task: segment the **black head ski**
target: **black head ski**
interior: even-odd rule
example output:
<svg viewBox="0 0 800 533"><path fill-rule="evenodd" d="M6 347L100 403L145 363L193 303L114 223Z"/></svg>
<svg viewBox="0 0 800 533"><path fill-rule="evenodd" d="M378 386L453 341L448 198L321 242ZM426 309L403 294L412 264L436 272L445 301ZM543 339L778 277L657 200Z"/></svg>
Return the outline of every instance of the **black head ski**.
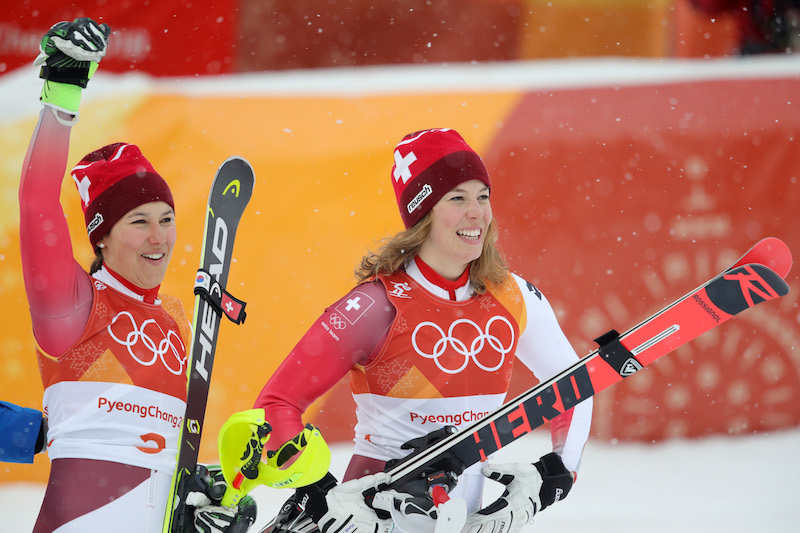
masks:
<svg viewBox="0 0 800 533"><path fill-rule="evenodd" d="M235 236L242 215L252 195L255 179L253 169L247 161L239 157L231 157L220 166L213 181L208 201L199 267L195 283L195 299L187 392L187 406L180 437L177 464L163 529L163 533L183 533L194 530L192 517L188 516L184 500L186 492L185 485L195 472L199 451L220 322L223 314L236 323L244 322L244 302L233 297L225 290L230 270Z"/></svg>

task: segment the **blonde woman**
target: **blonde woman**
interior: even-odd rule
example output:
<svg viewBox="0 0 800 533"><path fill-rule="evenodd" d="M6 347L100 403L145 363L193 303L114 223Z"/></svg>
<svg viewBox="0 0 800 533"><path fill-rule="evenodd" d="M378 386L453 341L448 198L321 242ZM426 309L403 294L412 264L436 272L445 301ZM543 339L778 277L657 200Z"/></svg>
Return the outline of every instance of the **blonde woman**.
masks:
<svg viewBox="0 0 800 533"><path fill-rule="evenodd" d="M254 405L264 408L273 430L271 445L276 446L302 430L302 415L307 407L348 373L357 410L353 455L345 475L345 481L384 471L387 462L409 454L401 445L445 425L463 428L500 406L506 398L514 359L518 359L544 381L579 359L564 335L543 292L510 271L496 245L498 237L491 206L491 181L483 161L453 129L431 129L408 134L395 148L391 178L405 229L365 256L356 271L358 285L331 306L315 322L263 388ZM553 452L536 465L528 464L469 467L461 476L451 495L465 499L470 513L465 531L488 531L504 522L503 531L519 531L537 511L565 496L575 479L590 426L592 401L585 401L551 422ZM485 475L505 480L509 490L501 503L480 510Z"/></svg>

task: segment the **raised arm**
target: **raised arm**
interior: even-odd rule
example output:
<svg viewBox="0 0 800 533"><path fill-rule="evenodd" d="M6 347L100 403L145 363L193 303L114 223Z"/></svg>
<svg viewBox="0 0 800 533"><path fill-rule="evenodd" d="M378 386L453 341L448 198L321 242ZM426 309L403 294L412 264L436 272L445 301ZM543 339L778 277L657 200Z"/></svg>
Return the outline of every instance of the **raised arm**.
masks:
<svg viewBox="0 0 800 533"><path fill-rule="evenodd" d="M81 92L105 51L103 35L107 38L109 30L105 25L97 25L88 19L78 19L70 23L60 23L52 28L42 41L42 52L34 64L42 65L41 76L44 80L41 99L44 106L25 157L19 191L20 211L20 239L23 276L32 319L34 335L40 347L50 355L59 356L79 338L88 319L92 300L91 279L74 259L65 216L59 201L62 180L66 170L71 129L77 118Z"/></svg>

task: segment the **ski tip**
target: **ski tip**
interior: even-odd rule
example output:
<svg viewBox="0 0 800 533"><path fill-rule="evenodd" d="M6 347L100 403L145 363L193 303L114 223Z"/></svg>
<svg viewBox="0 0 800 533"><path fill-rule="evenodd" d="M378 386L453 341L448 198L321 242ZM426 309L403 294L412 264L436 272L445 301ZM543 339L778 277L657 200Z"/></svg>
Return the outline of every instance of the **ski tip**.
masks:
<svg viewBox="0 0 800 533"><path fill-rule="evenodd" d="M758 242L753 247L742 259L739 264L756 263L761 264L769 268L784 279L788 276L792 266L792 254L785 242L776 237L767 237Z"/></svg>
<svg viewBox="0 0 800 533"><path fill-rule="evenodd" d="M227 158L220 166L220 168L231 163L236 162L242 163L248 167L252 168L252 166L246 158L236 155L234 155Z"/></svg>
<svg viewBox="0 0 800 533"><path fill-rule="evenodd" d="M780 276L785 279L788 275L791 269L793 261L791 252L787 244L780 239L775 237L768 237L761 241L766 248L771 259L764 265L770 268Z"/></svg>

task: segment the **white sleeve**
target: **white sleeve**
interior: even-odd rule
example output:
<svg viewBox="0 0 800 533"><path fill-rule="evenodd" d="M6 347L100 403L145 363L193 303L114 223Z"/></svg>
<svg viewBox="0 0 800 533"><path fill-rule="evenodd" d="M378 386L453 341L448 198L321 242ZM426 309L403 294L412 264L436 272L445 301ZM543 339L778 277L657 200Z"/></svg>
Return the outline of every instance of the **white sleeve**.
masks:
<svg viewBox="0 0 800 533"><path fill-rule="evenodd" d="M512 274L518 284L523 295L527 314L526 326L518 341L516 356L536 377L541 382L547 380L573 364L579 359L560 327L554 312L544 294L534 286L515 274ZM577 472L584 446L589 436L593 404L592 398L588 398L570 410L551 421L551 432L554 451L559 454L568 470Z"/></svg>

